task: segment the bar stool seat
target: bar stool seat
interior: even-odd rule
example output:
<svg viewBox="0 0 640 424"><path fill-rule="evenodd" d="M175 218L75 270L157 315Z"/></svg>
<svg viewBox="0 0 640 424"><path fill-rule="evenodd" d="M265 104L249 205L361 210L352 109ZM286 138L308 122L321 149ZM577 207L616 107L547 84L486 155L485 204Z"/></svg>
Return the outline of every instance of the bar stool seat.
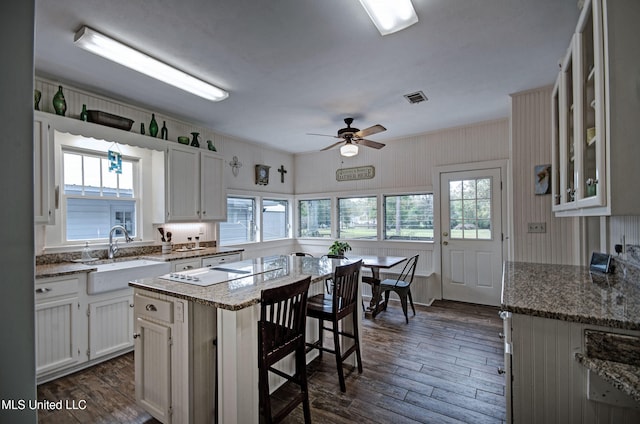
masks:
<svg viewBox="0 0 640 424"><path fill-rule="evenodd" d="M312 277L308 277L289 285L263 290L261 294L261 306L260 319L258 323L258 362L259 406L260 422L269 423L279 423L302 402L305 423L311 423L306 371L306 354L305 349L307 294ZM272 410L269 383L269 371L299 386L300 392L278 411L274 415ZM295 371L293 375L288 374L272 366L292 353L295 355Z"/></svg>

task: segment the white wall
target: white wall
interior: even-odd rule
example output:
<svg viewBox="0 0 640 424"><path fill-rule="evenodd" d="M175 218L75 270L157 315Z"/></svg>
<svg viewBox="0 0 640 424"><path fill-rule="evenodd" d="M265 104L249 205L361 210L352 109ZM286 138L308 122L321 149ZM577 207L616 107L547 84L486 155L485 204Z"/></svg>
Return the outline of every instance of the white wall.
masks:
<svg viewBox="0 0 640 424"><path fill-rule="evenodd" d="M534 165L551 164L551 87L545 87L511 95L511 147L512 184L511 205L513 228L511 232L512 260L529 262L567 264L578 264L578 249L576 245L576 218L555 218L552 212L552 195L534 195ZM528 223L538 223L545 222L547 230L545 234L528 233Z"/></svg>
<svg viewBox="0 0 640 424"><path fill-rule="evenodd" d="M352 158L341 158L338 149L322 152L295 155L295 192L297 197L312 197L316 193L321 193L323 197L358 195L377 195L396 191L414 192L418 190L433 192L434 167L464 163L509 159L509 119L491 121L473 124L386 142L387 146L380 150L361 147L358 155ZM371 241L365 240L348 240L353 249L352 254L402 256L420 255L417 268L418 277L412 288L415 303L429 303L432 298L441 298L440 276L436 273L429 278L424 277L440 269L439 258L434 256L434 244L429 242ZM374 179L342 182L336 181L335 173L338 168L372 165L376 168ZM326 253L333 239L299 239L296 249L318 255Z"/></svg>

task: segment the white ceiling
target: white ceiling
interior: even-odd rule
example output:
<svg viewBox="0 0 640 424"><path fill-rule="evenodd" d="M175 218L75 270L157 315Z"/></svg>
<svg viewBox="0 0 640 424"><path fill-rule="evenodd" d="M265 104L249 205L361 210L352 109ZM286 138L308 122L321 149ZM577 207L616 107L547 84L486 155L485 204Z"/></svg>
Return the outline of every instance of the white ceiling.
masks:
<svg viewBox="0 0 640 424"><path fill-rule="evenodd" d="M36 3L35 75L53 79L208 127L214 131L295 153L319 150L335 141L329 138L305 135L310 132L333 135L344 126L343 117L355 117L354 126L361 129L382 123L388 130L369 139L386 143L407 136L509 115L509 93L552 84L580 13L574 0L413 0L420 22L403 31L382 38L357 0L43 0ZM85 24L231 92L229 98L219 103L210 102L153 80L80 49L73 44L74 33ZM410 105L402 95L422 89L429 101Z"/></svg>

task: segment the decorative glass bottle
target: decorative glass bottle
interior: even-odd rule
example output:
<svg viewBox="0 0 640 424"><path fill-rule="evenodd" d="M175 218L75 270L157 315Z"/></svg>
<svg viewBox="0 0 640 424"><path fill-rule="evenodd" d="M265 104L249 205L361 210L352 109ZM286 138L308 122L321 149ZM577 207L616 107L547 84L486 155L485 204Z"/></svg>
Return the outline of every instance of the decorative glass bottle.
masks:
<svg viewBox="0 0 640 424"><path fill-rule="evenodd" d="M191 133L193 137L192 139L191 146L196 147L200 147L200 145L198 139L199 133L197 132L193 132Z"/></svg>
<svg viewBox="0 0 640 424"><path fill-rule="evenodd" d="M165 140L168 140L168 131L166 127L166 121L163 121L163 125L161 131L161 138Z"/></svg>
<svg viewBox="0 0 640 424"><path fill-rule="evenodd" d="M86 104L83 104L81 113L80 114L80 119L83 121L87 121L88 119L88 113L86 108Z"/></svg>
<svg viewBox="0 0 640 424"><path fill-rule="evenodd" d="M155 114L152 114L152 118L150 123L149 126L149 132L150 136L155 137L157 136L159 128L157 123L155 119Z"/></svg>
<svg viewBox="0 0 640 424"><path fill-rule="evenodd" d="M67 108L67 106L62 89L63 87L60 85L58 90L56 94L54 95L53 100L53 106L56 113L58 115L64 116Z"/></svg>

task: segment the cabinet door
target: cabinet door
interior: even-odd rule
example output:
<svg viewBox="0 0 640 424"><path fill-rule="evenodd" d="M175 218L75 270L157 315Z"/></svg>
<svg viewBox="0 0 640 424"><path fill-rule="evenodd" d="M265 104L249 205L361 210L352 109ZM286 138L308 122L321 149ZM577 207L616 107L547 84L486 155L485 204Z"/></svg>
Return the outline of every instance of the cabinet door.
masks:
<svg viewBox="0 0 640 424"><path fill-rule="evenodd" d="M223 182L223 159L216 155L206 152L202 152L200 161L201 179L200 187L201 203L201 220L226 220L226 199Z"/></svg>
<svg viewBox="0 0 640 424"><path fill-rule="evenodd" d="M200 186L199 153L197 149L190 147L179 147L178 146L168 148L167 160L166 185L166 218L167 222L196 221L200 219Z"/></svg>
<svg viewBox="0 0 640 424"><path fill-rule="evenodd" d="M34 217L35 223L52 225L55 224L54 204L55 196L54 190L53 161L53 153L50 148L50 133L51 129L48 121L41 119L36 115L34 122L33 132L34 140Z"/></svg>
<svg viewBox="0 0 640 424"><path fill-rule="evenodd" d="M126 295L89 304L89 359L92 360L133 346L133 295Z"/></svg>
<svg viewBox="0 0 640 424"><path fill-rule="evenodd" d="M575 82L575 119L574 132L576 159L576 189L577 207L601 206L605 204L604 188L605 162L604 157L605 153L604 76L603 68L604 64L602 20L600 0L594 0L586 3L578 25L575 40L574 76Z"/></svg>
<svg viewBox="0 0 640 424"><path fill-rule="evenodd" d="M141 317L136 317L135 346L135 382L136 402L153 416L160 421L166 424L171 422L171 338L171 331L169 327L152 322Z"/></svg>
<svg viewBox="0 0 640 424"><path fill-rule="evenodd" d="M39 376L45 373L70 366L80 362L81 354L78 341L79 303L78 296L60 298L39 303L35 305L36 350L36 374Z"/></svg>

